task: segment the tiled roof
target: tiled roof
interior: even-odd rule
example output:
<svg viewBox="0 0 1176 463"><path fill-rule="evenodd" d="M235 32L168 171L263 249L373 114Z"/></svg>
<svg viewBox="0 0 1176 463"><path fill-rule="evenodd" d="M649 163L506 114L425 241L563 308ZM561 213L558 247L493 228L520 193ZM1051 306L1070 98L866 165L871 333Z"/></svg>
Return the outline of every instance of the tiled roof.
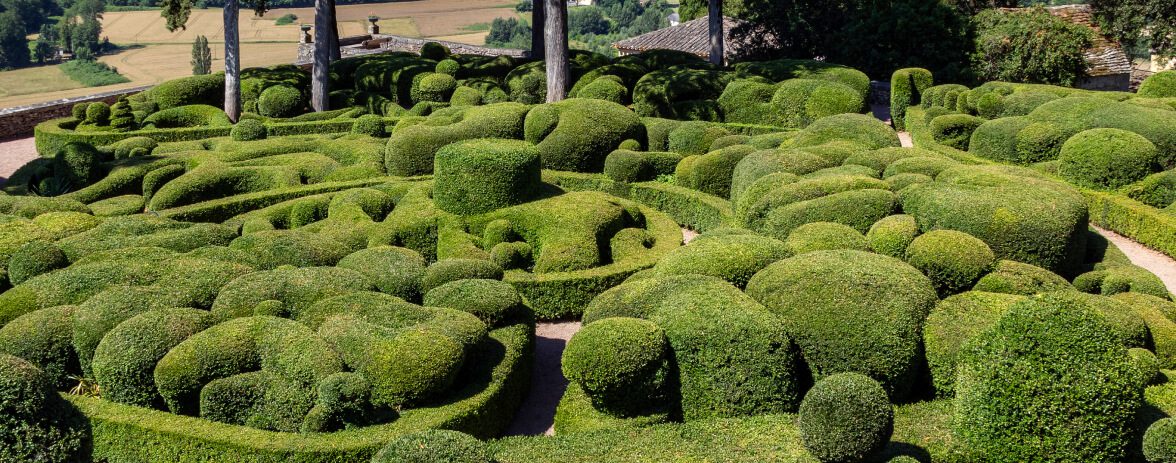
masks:
<svg viewBox="0 0 1176 463"><path fill-rule="evenodd" d="M1092 45L1085 53L1088 74L1093 77L1121 74L1130 74L1132 70L1131 62L1121 45L1105 35L1101 31L1094 21L1092 9L1086 4L1047 7L1044 9L1052 15L1072 23L1090 28L1095 32L1095 38ZM1028 9L1020 8L1004 8L1003 11L1023 11Z"/></svg>
<svg viewBox="0 0 1176 463"><path fill-rule="evenodd" d="M614 43L615 49L639 52L655 49L667 49L688 52L705 58L709 56L710 49L708 17L704 16L696 19L634 37L622 40ZM724 57L729 58L738 54L740 43L731 32L747 22L729 17L723 17L724 41Z"/></svg>

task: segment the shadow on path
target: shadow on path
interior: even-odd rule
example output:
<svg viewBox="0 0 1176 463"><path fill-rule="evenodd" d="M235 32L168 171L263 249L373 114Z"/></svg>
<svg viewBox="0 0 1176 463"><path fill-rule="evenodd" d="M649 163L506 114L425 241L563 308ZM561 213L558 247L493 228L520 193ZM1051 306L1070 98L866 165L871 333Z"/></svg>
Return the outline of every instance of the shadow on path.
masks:
<svg viewBox="0 0 1176 463"><path fill-rule="evenodd" d="M563 321L565 322L539 323L536 328L535 356L530 391L504 435L554 435L554 418L557 407L566 389L568 382L563 376L561 368L561 358L568 339L581 328L581 323L577 321Z"/></svg>

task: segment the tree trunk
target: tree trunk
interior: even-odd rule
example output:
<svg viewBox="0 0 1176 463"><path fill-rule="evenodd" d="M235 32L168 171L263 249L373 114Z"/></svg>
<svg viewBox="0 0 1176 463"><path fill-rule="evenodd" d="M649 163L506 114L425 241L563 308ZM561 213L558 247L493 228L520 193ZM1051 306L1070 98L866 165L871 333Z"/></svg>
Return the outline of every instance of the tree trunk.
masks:
<svg viewBox="0 0 1176 463"><path fill-rule="evenodd" d="M240 58L239 35L239 6L237 0L226 0L223 8L225 49L225 98L224 105L225 113L232 122L236 123L240 116L241 109L240 92Z"/></svg>
<svg viewBox="0 0 1176 463"><path fill-rule="evenodd" d="M311 101L313 109L317 112L329 110L329 65L331 56L332 34L333 10L331 6L331 0L316 0L315 5L314 41L312 80L312 94Z"/></svg>
<svg viewBox="0 0 1176 463"><path fill-rule="evenodd" d="M544 38L547 86L547 102L561 101L565 98L568 90L570 77L567 26L567 5L566 0L542 0L545 4L545 20L544 24L545 34Z"/></svg>
<svg viewBox="0 0 1176 463"><path fill-rule="evenodd" d="M339 43L339 32L336 11L336 0L329 0L330 16L330 37L331 41L330 48L330 61L333 62L341 59L341 53Z"/></svg>
<svg viewBox="0 0 1176 463"><path fill-rule="evenodd" d="M533 58L537 58L545 53L544 37L545 31L545 0L534 0L532 7L532 18L531 22L532 32L530 55Z"/></svg>
<svg viewBox="0 0 1176 463"><path fill-rule="evenodd" d="M710 48L709 59L710 63L717 65L722 65L724 61L724 37L722 7L722 0L709 0L709 13L708 11Z"/></svg>

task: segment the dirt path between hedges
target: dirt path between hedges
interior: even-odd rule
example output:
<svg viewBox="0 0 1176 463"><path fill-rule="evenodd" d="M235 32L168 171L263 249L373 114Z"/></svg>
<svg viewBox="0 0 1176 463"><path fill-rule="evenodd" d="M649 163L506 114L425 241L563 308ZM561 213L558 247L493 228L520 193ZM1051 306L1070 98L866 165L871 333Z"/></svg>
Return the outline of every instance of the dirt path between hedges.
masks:
<svg viewBox="0 0 1176 463"><path fill-rule="evenodd" d="M34 142L34 138L30 137L22 138L4 139L0 140L0 186L20 167L32 160L38 157Z"/></svg>
<svg viewBox="0 0 1176 463"><path fill-rule="evenodd" d="M1150 271L1159 277L1170 292L1176 293L1176 260L1164 254L1146 247L1128 238L1111 231L1092 225L1091 226L1101 235L1105 237L1127 255L1131 262Z"/></svg>
<svg viewBox="0 0 1176 463"><path fill-rule="evenodd" d="M536 328L535 354L530 389L528 394L504 435L508 436L521 435L554 435L554 418L557 406L567 387L568 381L564 378L561 368L561 357L567 342L581 327L580 321L540 322Z"/></svg>

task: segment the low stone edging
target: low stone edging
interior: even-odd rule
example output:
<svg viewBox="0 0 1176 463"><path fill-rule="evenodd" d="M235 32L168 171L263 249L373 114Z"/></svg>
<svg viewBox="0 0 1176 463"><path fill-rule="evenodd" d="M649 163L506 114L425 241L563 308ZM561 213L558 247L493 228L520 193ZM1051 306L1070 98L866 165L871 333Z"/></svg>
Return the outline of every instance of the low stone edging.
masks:
<svg viewBox="0 0 1176 463"><path fill-rule="evenodd" d="M83 102L98 102L115 103L119 97L145 91L153 86L143 86L132 88L109 91L100 93L33 104L0 109L0 139L21 136L31 136L35 126L48 120L69 116L75 104Z"/></svg>

